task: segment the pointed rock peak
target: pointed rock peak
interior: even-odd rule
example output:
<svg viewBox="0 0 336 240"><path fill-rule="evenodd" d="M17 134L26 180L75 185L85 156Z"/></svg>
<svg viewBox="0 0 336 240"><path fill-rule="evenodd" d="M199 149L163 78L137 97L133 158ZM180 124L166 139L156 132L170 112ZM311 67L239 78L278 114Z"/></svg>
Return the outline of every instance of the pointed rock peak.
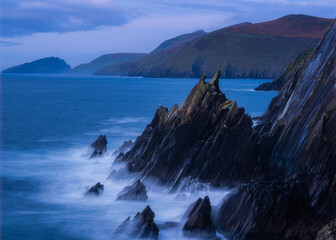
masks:
<svg viewBox="0 0 336 240"><path fill-rule="evenodd" d="M203 83L204 85L206 77L206 72L204 72L198 83L199 85L199 83Z"/></svg>
<svg viewBox="0 0 336 240"><path fill-rule="evenodd" d="M210 83L212 85L217 89L219 89L219 79L221 74L221 70L219 68L216 73L214 75Z"/></svg>

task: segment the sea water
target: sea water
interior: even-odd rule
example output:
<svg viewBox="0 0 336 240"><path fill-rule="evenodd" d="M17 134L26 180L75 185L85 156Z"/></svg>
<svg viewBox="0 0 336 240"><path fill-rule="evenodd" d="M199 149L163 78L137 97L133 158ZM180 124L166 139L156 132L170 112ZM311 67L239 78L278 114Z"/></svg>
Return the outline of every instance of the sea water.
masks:
<svg viewBox="0 0 336 240"><path fill-rule="evenodd" d="M198 192L187 192L182 198L175 194L168 194L169 189L153 184L147 186L148 202L124 201L115 201L117 195L123 188L135 180L128 176L118 178L108 179L114 159L112 152L126 140L135 140L152 118L156 109L160 105L170 108L176 103L181 104L198 79L159 79L65 75L1 75L1 239L32 239L36 240L55 239L118 239L113 234L116 227L129 216L133 216L148 204L155 213L155 221L158 226L167 221L180 221L187 207L199 197L209 195L212 205L217 205L227 193L227 189L208 189ZM254 91L255 86L271 80L243 79L220 79L220 88L231 100L237 100L238 105L244 107L251 116L260 116L266 109L270 101L278 93ZM89 159L87 154L89 146L100 134L106 134L108 141L108 153L103 159ZM105 191L100 198L82 198L84 192L99 181L105 185ZM183 239L182 226L160 230L160 239Z"/></svg>

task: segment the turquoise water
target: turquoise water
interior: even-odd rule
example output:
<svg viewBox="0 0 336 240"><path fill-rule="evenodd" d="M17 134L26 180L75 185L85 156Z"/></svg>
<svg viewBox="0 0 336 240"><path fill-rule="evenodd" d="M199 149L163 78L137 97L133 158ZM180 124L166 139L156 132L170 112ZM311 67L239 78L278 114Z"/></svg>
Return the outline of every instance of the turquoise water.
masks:
<svg viewBox="0 0 336 240"><path fill-rule="evenodd" d="M88 147L99 134L106 134L109 142L108 147L110 154L125 140L136 138L151 120L157 107L161 104L170 108L176 103L181 104L198 79L158 79L103 77L60 75L2 75L1 80L1 108L2 140L1 144L2 214L2 239L113 239L113 229L128 216L141 211L149 202L156 215L155 221L159 224L165 221L178 221L189 204L200 196L209 195L213 205L225 195L225 191L218 190L193 194L182 200L166 194L166 190L155 186L149 186L149 198L148 203L127 202L114 202L116 194L133 179L121 179L117 182L106 179L111 170L113 159L110 155L97 161L89 160L86 155ZM277 92L257 92L252 89L266 81L253 79L220 79L220 89L231 99L236 99L239 106L243 106L251 116L260 116ZM105 194L99 199L84 200L80 197L87 187L94 185L98 180L105 184ZM180 231L165 230L160 232L160 239L182 238Z"/></svg>

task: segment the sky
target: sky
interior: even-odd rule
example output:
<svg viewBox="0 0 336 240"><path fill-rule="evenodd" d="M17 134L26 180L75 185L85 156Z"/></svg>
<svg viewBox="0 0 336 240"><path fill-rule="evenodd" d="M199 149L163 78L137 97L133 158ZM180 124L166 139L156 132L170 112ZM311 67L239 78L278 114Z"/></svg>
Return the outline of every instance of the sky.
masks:
<svg viewBox="0 0 336 240"><path fill-rule="evenodd" d="M102 54L124 52L148 53L163 41L182 34L202 29L208 32L242 22L250 22L255 23L275 19L290 14L304 14L328 18L336 18L336 0L331 0L0 0L0 68L4 69L13 66L45 57L54 56L62 58L73 67L81 63L88 62Z"/></svg>

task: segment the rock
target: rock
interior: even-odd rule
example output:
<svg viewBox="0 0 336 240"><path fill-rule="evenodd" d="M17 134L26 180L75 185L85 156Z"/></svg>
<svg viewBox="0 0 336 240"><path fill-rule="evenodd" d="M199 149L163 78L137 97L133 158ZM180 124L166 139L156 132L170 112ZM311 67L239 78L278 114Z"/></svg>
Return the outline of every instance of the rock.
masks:
<svg viewBox="0 0 336 240"><path fill-rule="evenodd" d="M152 177L160 179L162 183L178 186L181 181L187 177L198 178L201 182L210 183L217 186L235 184L252 179L262 173L268 165L259 159L255 145L257 135L252 131L252 121L249 115L245 114L245 110L238 107L237 103L226 98L219 88L220 71L218 71L210 82L205 82L205 74L199 81L181 106L174 105L170 110L161 106L157 109L152 121L145 129L141 136L137 138L132 149L123 155L118 156L118 161L127 162L127 168L132 172L139 172L147 178Z"/></svg>
<svg viewBox="0 0 336 240"><path fill-rule="evenodd" d="M135 143L130 140L127 141L123 141L125 142L119 147L118 148L113 154L113 155L118 156L120 154L124 154L132 148L134 144Z"/></svg>
<svg viewBox="0 0 336 240"><path fill-rule="evenodd" d="M90 158L100 157L104 156L103 155L107 150L107 143L108 143L105 135L101 135L91 144L92 152Z"/></svg>
<svg viewBox="0 0 336 240"><path fill-rule="evenodd" d="M91 196L99 196L103 194L104 189L104 185L99 182L94 186L89 189L89 190L84 193L84 197Z"/></svg>
<svg viewBox="0 0 336 240"><path fill-rule="evenodd" d="M225 237L233 240L240 239L301 239L313 239L325 220L325 216L318 213L311 205L309 191L309 181L307 181L305 175L296 175L286 179L274 176L261 178L239 186L236 188L227 196L223 200L216 208L215 224L218 230L223 233Z"/></svg>
<svg viewBox="0 0 336 240"><path fill-rule="evenodd" d="M335 220L330 223L322 228L318 233L316 239L317 240L336 240L336 220Z"/></svg>
<svg viewBox="0 0 336 240"><path fill-rule="evenodd" d="M215 227L211 219L211 207L209 197L205 195L204 199L200 198L195 202L191 204L184 215L187 219L187 220L183 227L183 232L185 236L192 237L201 237L205 239L217 239Z"/></svg>
<svg viewBox="0 0 336 240"><path fill-rule="evenodd" d="M278 94L272 101L262 119L261 136L258 142L263 146L269 145L264 152L262 158L266 158L270 160L272 166L281 167L281 171L289 175L299 172L303 172L330 177L332 178L336 173L336 93L335 89L336 83L335 73L336 69L336 23L334 21L318 45L307 58L302 67L297 69Z"/></svg>
<svg viewBox="0 0 336 240"><path fill-rule="evenodd" d="M119 193L117 199L115 200L135 200L146 201L148 198L146 188L144 184L142 183L140 179L139 178L136 182L129 186L127 186Z"/></svg>
<svg viewBox="0 0 336 240"><path fill-rule="evenodd" d="M124 222L119 225L115 231L115 234L120 234L125 235L126 239L131 237L134 238L143 238L158 239L158 236L159 230L154 221L155 214L150 207L151 206L147 206L141 213L137 213L131 221L130 217L128 217Z"/></svg>

